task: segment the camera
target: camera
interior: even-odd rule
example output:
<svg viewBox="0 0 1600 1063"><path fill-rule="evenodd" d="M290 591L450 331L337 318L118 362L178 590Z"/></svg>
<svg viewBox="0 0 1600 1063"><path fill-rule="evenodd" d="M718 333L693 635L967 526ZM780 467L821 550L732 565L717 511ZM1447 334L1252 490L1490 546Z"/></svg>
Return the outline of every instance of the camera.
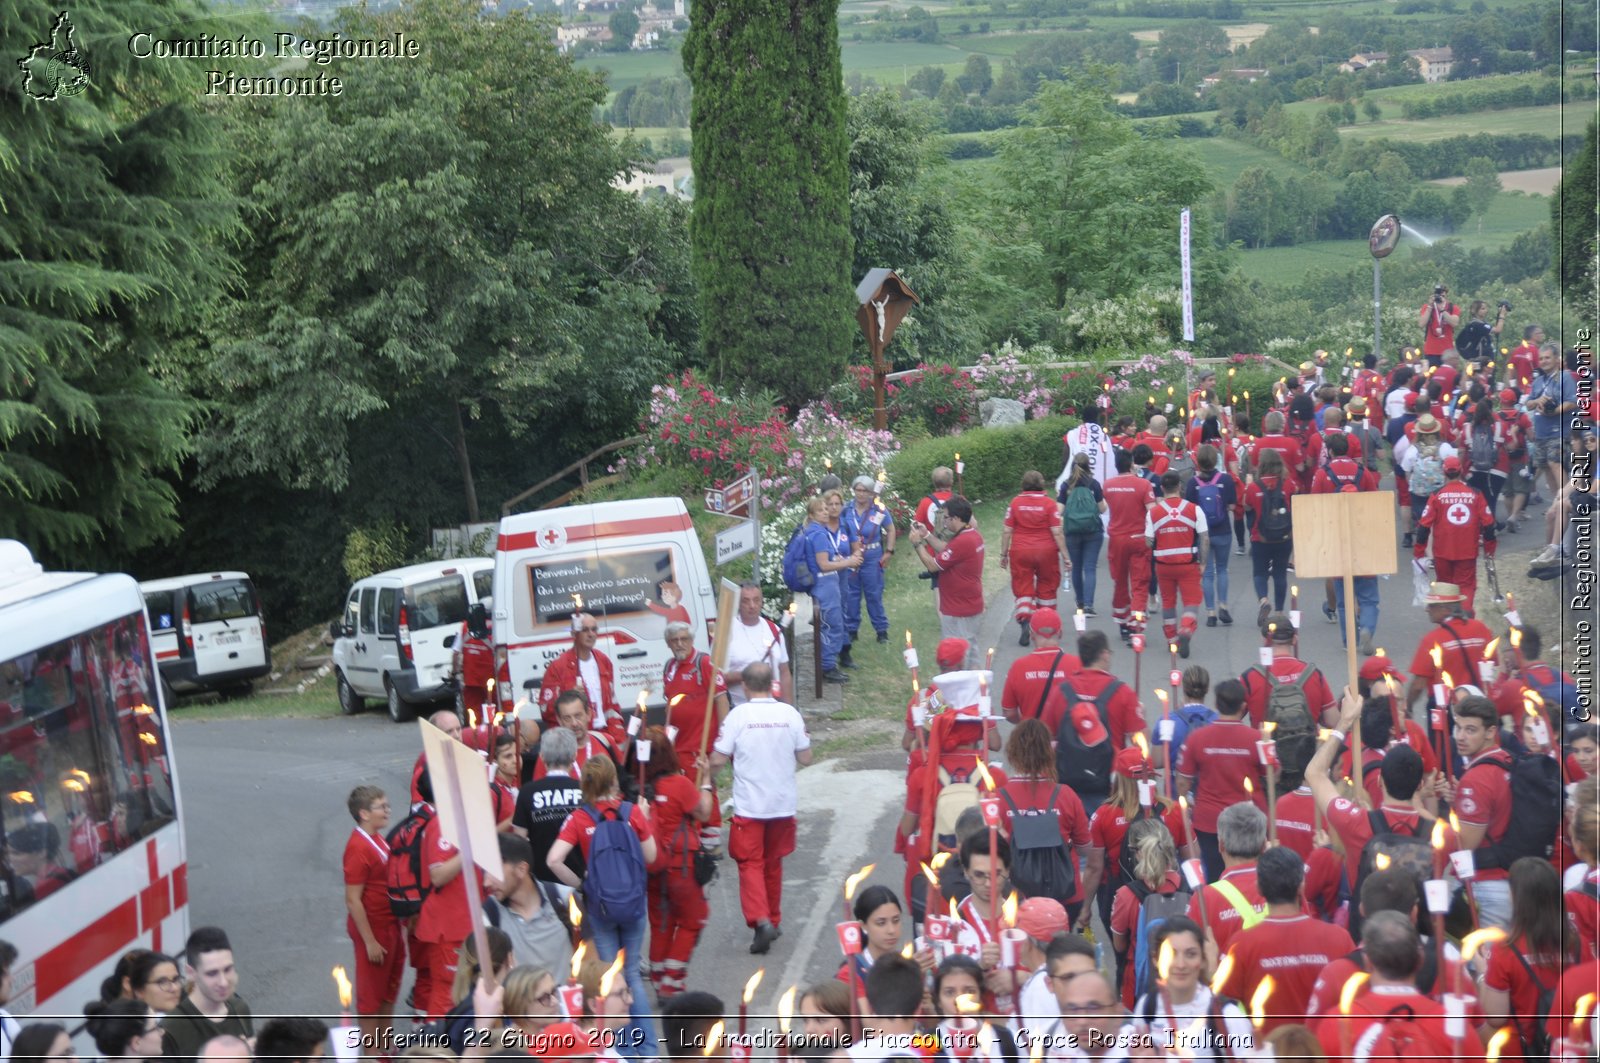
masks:
<svg viewBox="0 0 1600 1063"><path fill-rule="evenodd" d="M1511 303L1508 301L1503 299L1498 301L1497 305L1501 311L1507 313L1511 312L1513 308Z"/></svg>
<svg viewBox="0 0 1600 1063"><path fill-rule="evenodd" d="M1445 295L1447 290L1446 286L1440 285L1435 287L1433 294L1436 299L1441 298Z"/></svg>

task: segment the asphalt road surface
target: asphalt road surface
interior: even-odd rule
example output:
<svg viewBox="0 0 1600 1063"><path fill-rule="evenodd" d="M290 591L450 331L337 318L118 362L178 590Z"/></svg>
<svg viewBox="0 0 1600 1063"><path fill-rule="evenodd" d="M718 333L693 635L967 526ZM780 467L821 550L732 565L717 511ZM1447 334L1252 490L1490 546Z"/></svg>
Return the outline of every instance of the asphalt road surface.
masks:
<svg viewBox="0 0 1600 1063"><path fill-rule="evenodd" d="M175 739L187 825L192 926L216 923L230 931L241 978L240 991L258 1014L327 1014L337 1003L329 969L352 958L342 900L340 857L352 825L344 806L350 788L365 781L382 785L400 807L420 741L415 725L393 725L377 712L351 719L190 722L176 714ZM733 1010L747 979L760 967L767 972L750 1010L771 1015L784 988L831 976L841 962L833 925L843 917L842 882L847 875L870 861L879 863L869 882L902 887L903 864L892 852L892 833L904 799L903 763L896 751L820 763L801 772L798 850L786 863L784 935L764 958L749 955L750 934L738 912L736 871L728 861L708 892L712 915L690 968L690 986L714 992ZM1259 645L1247 557L1230 557L1235 625L1199 629L1190 662L1207 665L1215 682L1256 664ZM1409 573L1380 581L1381 613L1377 639L1403 667L1429 623L1422 609L1412 607ZM1346 681L1338 628L1320 617L1321 580L1301 580L1302 655L1321 665L1337 691ZM1020 652L1008 592L995 594L985 622L984 646L996 646L995 671L1001 676ZM1168 655L1155 625L1141 676L1147 720L1160 714L1151 690L1166 683ZM1116 640L1103 573L1099 617L1089 622L1112 634L1115 673L1132 684L1134 654ZM1061 605L1070 627L1071 593L1062 593Z"/></svg>

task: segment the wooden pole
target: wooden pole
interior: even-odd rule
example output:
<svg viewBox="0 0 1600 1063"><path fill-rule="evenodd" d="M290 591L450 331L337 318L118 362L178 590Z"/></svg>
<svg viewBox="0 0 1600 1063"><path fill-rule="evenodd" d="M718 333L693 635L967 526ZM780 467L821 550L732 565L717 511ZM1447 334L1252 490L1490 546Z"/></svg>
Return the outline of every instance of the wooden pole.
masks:
<svg viewBox="0 0 1600 1063"><path fill-rule="evenodd" d="M731 632L737 609L737 596L731 588L724 586L719 599L717 624L711 654L713 670L705 702L700 753L703 757L708 749L711 724L715 710L716 678L726 667Z"/></svg>

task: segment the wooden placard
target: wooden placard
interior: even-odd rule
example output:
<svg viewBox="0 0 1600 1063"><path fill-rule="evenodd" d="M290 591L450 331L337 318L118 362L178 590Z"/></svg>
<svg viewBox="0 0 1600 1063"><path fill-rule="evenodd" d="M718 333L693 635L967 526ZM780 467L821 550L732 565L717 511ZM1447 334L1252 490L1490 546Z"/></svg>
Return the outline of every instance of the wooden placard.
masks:
<svg viewBox="0 0 1600 1063"><path fill-rule="evenodd" d="M1392 574L1398 570L1395 494L1391 491L1339 492L1328 494L1295 494L1290 501L1292 506L1295 576L1302 578L1339 578L1344 576Z"/></svg>

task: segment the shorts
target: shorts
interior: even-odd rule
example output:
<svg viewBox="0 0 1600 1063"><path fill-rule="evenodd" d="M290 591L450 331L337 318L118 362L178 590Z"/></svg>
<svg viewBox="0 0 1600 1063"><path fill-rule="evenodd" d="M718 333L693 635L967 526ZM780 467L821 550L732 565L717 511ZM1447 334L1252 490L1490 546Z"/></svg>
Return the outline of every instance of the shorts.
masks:
<svg viewBox="0 0 1600 1063"><path fill-rule="evenodd" d="M1544 440L1535 440L1530 445L1531 460L1537 467L1552 464L1564 464L1563 456L1566 440L1560 436Z"/></svg>
<svg viewBox="0 0 1600 1063"><path fill-rule="evenodd" d="M1520 459L1509 459L1510 463L1509 469L1502 488L1503 492L1515 495L1526 495L1531 493L1533 482L1532 475L1533 471L1526 458Z"/></svg>

